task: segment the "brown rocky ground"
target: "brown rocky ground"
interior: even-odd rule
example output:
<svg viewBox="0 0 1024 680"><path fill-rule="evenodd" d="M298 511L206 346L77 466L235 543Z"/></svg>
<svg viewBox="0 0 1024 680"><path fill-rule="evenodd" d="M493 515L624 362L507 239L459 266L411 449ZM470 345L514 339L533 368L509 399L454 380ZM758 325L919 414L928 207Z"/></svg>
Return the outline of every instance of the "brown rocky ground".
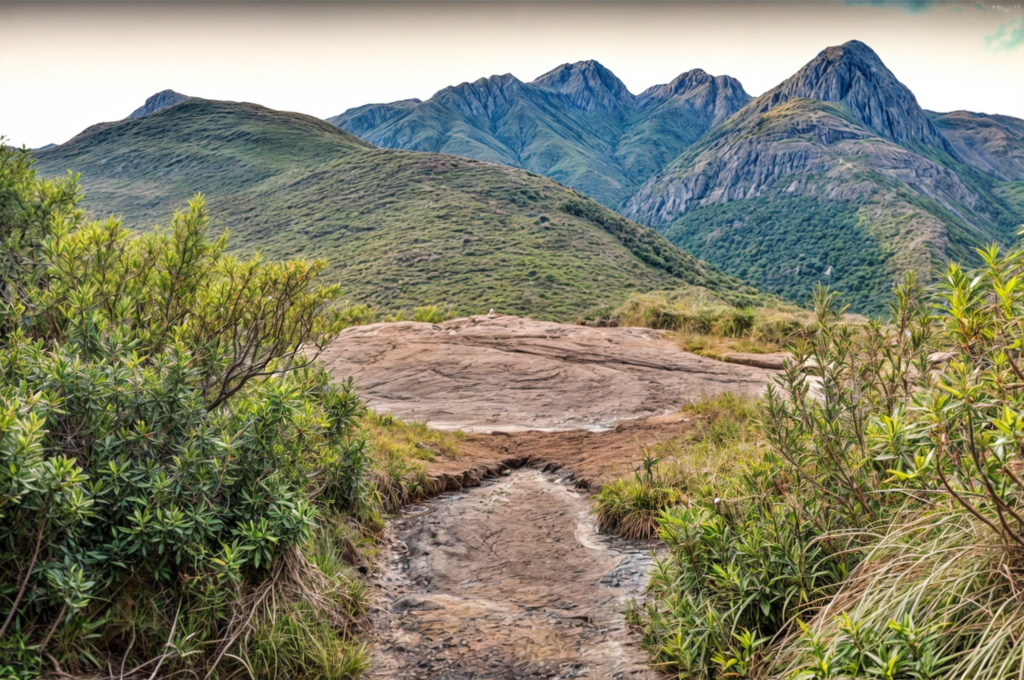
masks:
<svg viewBox="0 0 1024 680"><path fill-rule="evenodd" d="M651 558L647 550L598 535L585 491L629 474L638 466L644 448L686 434L701 416L680 412L680 406L729 391L741 395L759 394L774 372L762 367L716 361L685 352L653 331L633 328L589 328L503 316L459 319L437 325L408 322L378 324L347 329L322 356L339 380L351 375L373 409L404 419L424 421L435 428L468 430L455 455L441 451L426 465L436 492L450 492L406 510L391 522L378 583L382 605L375 617L374 678L518 679L523 678L655 678L622 615L627 599L641 596Z"/></svg>
<svg viewBox="0 0 1024 680"><path fill-rule="evenodd" d="M519 470L466 492L441 496L402 515L390 524L390 550L378 584L390 604L377 614L373 677L415 680L423 678L517 680L523 678L656 678L621 613L630 597L640 596L652 557L640 547L611 541L597 534L587 498L562 481L537 470Z"/></svg>
<svg viewBox="0 0 1024 680"><path fill-rule="evenodd" d="M545 432L537 431L469 435L460 444L458 457L438 456L436 460L426 464L428 473L437 479L442 488L450 491L476 486L484 479L496 476L506 470L529 466L558 472L569 477L581 488L591 490L629 474L636 469L643 456L643 449L686 434L700 417L676 412L667 415L619 422L612 430L595 432L586 430Z"/></svg>
<svg viewBox="0 0 1024 680"><path fill-rule="evenodd" d="M476 316L435 324L411 322L383 323L348 328L320 356L338 378L352 376L373 409L407 420L426 422L430 427L477 432L544 430L608 429L623 420L655 416L678 410L680 406L728 391L740 394L758 394L772 373L764 368L717 361L686 352L654 331L637 328L598 328L538 321L511 316Z"/></svg>

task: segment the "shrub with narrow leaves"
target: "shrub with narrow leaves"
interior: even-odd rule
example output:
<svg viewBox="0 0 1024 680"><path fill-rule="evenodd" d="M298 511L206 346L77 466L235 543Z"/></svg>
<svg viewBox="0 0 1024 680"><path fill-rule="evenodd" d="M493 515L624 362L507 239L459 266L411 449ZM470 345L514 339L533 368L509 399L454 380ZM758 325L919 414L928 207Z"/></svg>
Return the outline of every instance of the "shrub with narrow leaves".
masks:
<svg viewBox="0 0 1024 680"><path fill-rule="evenodd" d="M80 196L75 179L38 181L25 154L0 146L0 524L0 669L27 678L56 663L71 673L101 666L105 657L123 658L129 669L159 656L165 670L245 658L245 649L235 646L238 612L266 582L285 583L289 563L330 515L357 509L363 501L369 461L355 422L364 409L349 384L336 385L312 359L345 321L329 311L339 290L320 281L322 263L274 263L225 255L226 239L208 240L203 198L197 197L163 229L133 235L113 219L91 223L77 206ZM119 628L128 615L132 631Z"/></svg>

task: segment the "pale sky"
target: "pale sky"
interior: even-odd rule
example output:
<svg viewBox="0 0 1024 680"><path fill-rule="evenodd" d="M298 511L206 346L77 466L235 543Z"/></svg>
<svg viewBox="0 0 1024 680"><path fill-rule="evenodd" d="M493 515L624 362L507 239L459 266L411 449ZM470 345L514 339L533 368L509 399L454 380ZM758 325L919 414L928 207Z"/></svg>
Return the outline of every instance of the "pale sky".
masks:
<svg viewBox="0 0 1024 680"><path fill-rule="evenodd" d="M826 47L857 38L872 47L925 108L942 111L960 109L1024 117L1024 6L1020 0L1008 3L782 2L534 2L366 3L340 2L23 3L0 1L0 134L17 146L62 143L93 123L122 119L158 90L171 89L197 97L251 102L326 118L362 104L416 97L425 100L442 87L507 72L528 81L562 63L594 58L610 69L635 93L698 66L713 74L735 76L754 97L779 83Z"/></svg>

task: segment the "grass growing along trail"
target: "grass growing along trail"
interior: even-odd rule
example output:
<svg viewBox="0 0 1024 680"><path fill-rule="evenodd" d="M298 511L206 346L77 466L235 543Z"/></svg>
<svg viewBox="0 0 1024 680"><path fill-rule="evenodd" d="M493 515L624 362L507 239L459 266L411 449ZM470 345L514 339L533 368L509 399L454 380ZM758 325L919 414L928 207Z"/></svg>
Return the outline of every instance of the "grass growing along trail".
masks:
<svg viewBox="0 0 1024 680"><path fill-rule="evenodd" d="M601 530L628 538L644 540L658 537L662 512L671 508L691 505L691 499L700 497L739 462L758 455L758 440L750 429L755 403L752 399L725 393L719 397L704 400L683 408L683 413L689 414L695 422L692 432L644 449L644 457L632 477L621 479L603 487L595 496L595 511Z"/></svg>

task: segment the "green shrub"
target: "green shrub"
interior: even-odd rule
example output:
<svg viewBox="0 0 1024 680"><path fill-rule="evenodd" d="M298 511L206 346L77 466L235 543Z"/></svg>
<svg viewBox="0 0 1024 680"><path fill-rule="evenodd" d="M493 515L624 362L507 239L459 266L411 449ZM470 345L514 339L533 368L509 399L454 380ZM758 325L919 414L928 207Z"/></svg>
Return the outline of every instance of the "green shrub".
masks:
<svg viewBox="0 0 1024 680"><path fill-rule="evenodd" d="M868 528L899 514L904 497L883 492L891 476L878 460L869 435L872 415L911 396L910 361L926 353L931 337L931 318L913 282L901 289L895 324L886 327L876 324L863 331L841 323L843 310L836 307L834 296L823 292L817 298L816 332L794 346L795 359L757 411L758 431L768 449L748 448L730 467L706 480L703 474L678 475L676 485L687 493L691 504L664 511L658 523L671 557L659 563L651 577L649 599L631 615L644 629L646 643L661 666L684 677L763 677L778 650L768 642L784 635L837 592L860 560ZM700 428L697 435L709 445L728 446L747 437L740 425L744 418L718 416ZM735 412L737 405L706 403L693 408L694 413ZM815 395L802 366L819 366Z"/></svg>
<svg viewBox="0 0 1024 680"><path fill-rule="evenodd" d="M746 677L821 680L828 678L1017 678L1024 667L1024 648L1019 637L1024 625L1024 462L1024 374L1021 370L1024 335L1024 295L1016 286L1024 267L1024 248L1002 254L994 248L980 253L986 267L971 274L952 264L940 288L928 295L910 278L896 289L888 324L870 323L856 330L844 324L834 295L820 290L816 296L817 318L807 339L794 344L794 361L767 394L757 419L766 451L719 470L710 483L693 485L693 477L679 477L674 484L687 492L691 505L665 510L658 523L671 555L653 571L647 603L629 612L660 664L683 677ZM936 349L953 350L949 361L929 358Z"/></svg>
<svg viewBox="0 0 1024 680"><path fill-rule="evenodd" d="M355 658L332 610L340 583L304 557L328 513L356 512L365 502L370 461L355 423L364 409L349 383L337 385L311 359L345 322L329 310L339 291L320 282L322 263L270 263L224 256L225 238L211 241L205 237L206 213L201 195L165 229L133 236L114 219L90 223L76 206L80 197L75 178L38 182L25 156L0 145L0 415L0 656L14 675L31 676L56 662L64 672L80 673L119 658L126 671L141 665L148 672L224 668L233 673L262 640L267 619L282 621L288 611L302 613L286 625L303 626L303 641L325 647L317 653L333 660ZM266 667L263 677L300 675L296 663L318 677L320 672L289 652L289 663Z"/></svg>
<svg viewBox="0 0 1024 680"><path fill-rule="evenodd" d="M454 312L450 306L428 305L429 306L418 307L413 310L413 321L420 322L424 322L434 324L438 324L454 317Z"/></svg>
<svg viewBox="0 0 1024 680"><path fill-rule="evenodd" d="M905 489L904 513L891 522L866 552L859 575L847 583L837 599L813 618L797 645L803 652L792 666L802 679L833 677L825 668L840 667L850 677L943 678L1018 678L1024 659L1018 633L1024 626L1024 606L1019 575L1024 564L1024 486L1021 475L1024 433L1024 383L1020 369L1024 312L1024 295L1017 289L1024 253L1019 247L1003 255L995 247L980 252L985 267L970 274L951 264L937 293L943 346L955 348L951 362L932 372L923 358L914 367L924 375L910 395L894 384L895 399L872 419L867 434L876 461L889 475L889 486Z"/></svg>
<svg viewBox="0 0 1024 680"><path fill-rule="evenodd" d="M339 312L339 317L345 327L365 325L373 323L376 321L377 314L372 308L365 304L350 305L346 304Z"/></svg>

